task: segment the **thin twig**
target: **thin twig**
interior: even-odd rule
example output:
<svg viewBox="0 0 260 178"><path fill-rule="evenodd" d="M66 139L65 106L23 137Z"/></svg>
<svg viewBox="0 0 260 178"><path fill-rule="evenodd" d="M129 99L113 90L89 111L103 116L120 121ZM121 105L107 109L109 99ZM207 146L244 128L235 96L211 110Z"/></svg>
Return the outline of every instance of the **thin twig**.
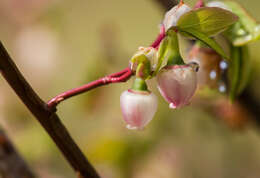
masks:
<svg viewBox="0 0 260 178"><path fill-rule="evenodd" d="M129 71L129 68L128 67L122 70L123 71L118 72L108 75L108 77L119 77L123 75L124 74Z"/></svg>
<svg viewBox="0 0 260 178"><path fill-rule="evenodd" d="M75 96L93 89L102 86L107 85L113 83L125 82L126 81L131 77L132 73L131 69L129 68L127 68L121 71L99 79L89 83L77 88L72 89L56 96L49 101L48 102L48 107L52 109L56 107L59 103L73 96Z"/></svg>
<svg viewBox="0 0 260 178"><path fill-rule="evenodd" d="M4 132L4 131L0 129L0 177L5 178L35 178L34 174L32 172L26 163L20 155L16 150L11 142Z"/></svg>
<svg viewBox="0 0 260 178"><path fill-rule="evenodd" d="M165 29L164 25L161 25L160 28L160 32L157 38L151 45L151 47L156 48L158 48L161 42L164 38L166 34L165 33Z"/></svg>
<svg viewBox="0 0 260 178"><path fill-rule="evenodd" d="M80 173L82 177L87 178L99 178L99 176L93 167L86 158L82 152L74 141L70 135L67 130L61 122L57 114L55 114L53 110L50 110L45 102L38 96L25 79L22 74L18 69L13 61L5 49L2 43L0 41L0 66L1 72L4 77L9 84L22 101L27 107L44 128L56 144L67 160L74 169L75 171Z"/></svg>

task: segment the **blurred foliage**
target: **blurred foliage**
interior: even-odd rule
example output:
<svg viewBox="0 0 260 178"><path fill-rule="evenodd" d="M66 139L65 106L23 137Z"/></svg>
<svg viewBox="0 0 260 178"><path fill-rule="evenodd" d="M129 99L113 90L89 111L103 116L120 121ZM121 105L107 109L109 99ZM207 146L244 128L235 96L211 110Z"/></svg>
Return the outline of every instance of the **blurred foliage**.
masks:
<svg viewBox="0 0 260 178"><path fill-rule="evenodd" d="M253 122L249 124L250 114L244 112L242 127L234 127L225 123L235 123L239 121L239 116L233 113L231 122L225 122L231 117L222 113L223 106L229 112L238 113L242 110L230 106L225 100L222 104L223 96L211 91L195 97L191 105L180 110L170 110L167 105L159 95L154 81L150 81L151 90L157 94L160 102L158 111L154 119L144 131L140 132L127 130L123 121L119 105L119 97L121 92L131 86L132 80L127 83L107 86L77 97L65 102L58 107L58 113L76 141L101 175L107 178L136 178L171 177L182 178L186 177L213 178L248 177L255 178L260 176L260 140L259 129ZM158 25L161 21L163 14L157 3L151 0L140 1L136 0L128 1L113 0L109 1L80 0L72 1L45 0L31 1L5 0L0 2L0 37L14 58L18 66L38 93L46 100L63 91L80 85L112 72L116 72L128 65L128 61L139 46L148 46L156 36L159 30ZM49 178L66 178L75 177L74 173L51 140L15 95L5 81L1 78L0 85L0 123L7 131L19 150L40 177ZM250 84L256 97L260 100L260 67L259 42L249 45L254 68ZM257 18L260 14L258 0L245 1L239 0ZM195 1L190 0L186 2L194 5Z"/></svg>

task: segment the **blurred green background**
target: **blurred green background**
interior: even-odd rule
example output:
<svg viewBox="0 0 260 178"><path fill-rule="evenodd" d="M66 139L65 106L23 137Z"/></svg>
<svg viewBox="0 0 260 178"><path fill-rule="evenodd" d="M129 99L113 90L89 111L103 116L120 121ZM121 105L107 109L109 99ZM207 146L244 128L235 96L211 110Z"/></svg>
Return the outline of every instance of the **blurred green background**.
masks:
<svg viewBox="0 0 260 178"><path fill-rule="evenodd" d="M230 110L228 115L218 114L226 103L222 101L223 96L205 97L199 99L195 97L191 105L179 110L170 110L167 104L159 94L154 81L149 82L151 90L157 94L160 104L154 119L143 132L126 130L119 104L120 93L131 87L132 80L126 83L107 86L95 90L69 100L61 104L58 108L58 113L75 140L102 176L106 178L220 178L260 178L260 130L253 120L248 111L244 111L242 105ZM139 46L148 46L156 36L159 30L158 25L163 18L164 10L154 0L77 0L73 1L65 0L0 0L0 37L18 66L33 87L45 101L59 93L124 68L128 65L128 61ZM7 84L1 76L0 87L0 124L7 132L17 147L19 151L39 177L50 178L70 178L76 176L50 138L32 116ZM260 41L249 45L254 65L252 78L250 85L256 99L260 102L260 54ZM260 20L260 0L240 0L241 4L258 20ZM195 1L187 0L187 4L194 5Z"/></svg>

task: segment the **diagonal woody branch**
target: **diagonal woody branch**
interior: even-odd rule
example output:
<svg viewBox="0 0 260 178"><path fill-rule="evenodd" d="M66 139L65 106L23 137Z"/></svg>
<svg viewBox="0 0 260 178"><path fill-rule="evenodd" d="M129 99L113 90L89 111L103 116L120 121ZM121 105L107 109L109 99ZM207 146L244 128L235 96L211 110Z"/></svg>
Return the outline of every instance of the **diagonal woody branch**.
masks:
<svg viewBox="0 0 260 178"><path fill-rule="evenodd" d="M67 130L61 122L57 114L48 108L46 104L34 91L18 69L1 42L0 43L0 65L1 73L12 88L26 106L40 123L44 128L55 143L63 154L73 169L77 172L84 178L99 178L99 176L93 167L86 158L82 152L74 141L70 135Z"/></svg>
<svg viewBox="0 0 260 178"><path fill-rule="evenodd" d="M35 178L34 174L32 172L26 163L22 158L18 152L16 150L11 142L6 135L2 129L0 129L0 177L9 178Z"/></svg>

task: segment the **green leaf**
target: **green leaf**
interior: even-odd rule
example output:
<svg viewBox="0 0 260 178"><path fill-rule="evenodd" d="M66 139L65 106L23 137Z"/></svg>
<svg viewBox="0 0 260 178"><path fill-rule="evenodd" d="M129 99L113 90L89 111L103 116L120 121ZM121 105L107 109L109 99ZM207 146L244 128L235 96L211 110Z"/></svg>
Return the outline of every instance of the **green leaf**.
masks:
<svg viewBox="0 0 260 178"><path fill-rule="evenodd" d="M208 45L209 47L213 49L220 55L224 58L227 59L229 59L229 56L227 56L222 48L216 41L205 34L192 28L187 28L183 29L179 27L178 26L178 30L181 31L181 32L186 34L192 36Z"/></svg>
<svg viewBox="0 0 260 178"><path fill-rule="evenodd" d="M231 60L228 73L229 79L229 97L233 102L237 95L238 95L243 91L246 86L247 85L251 70L251 64L249 59L248 50L248 46L238 47L233 46L231 50Z"/></svg>
<svg viewBox="0 0 260 178"><path fill-rule="evenodd" d="M248 13L241 5L234 1L223 1L224 4L235 14L239 17L239 21L226 33L226 37L232 42L234 46L241 46L253 41L260 39L260 24L257 23L255 19L251 17Z"/></svg>
<svg viewBox="0 0 260 178"><path fill-rule="evenodd" d="M182 16L180 18L177 23L177 27L183 29L183 30L188 29L192 29L198 31L207 35L208 36L212 36L216 35L221 32L222 32L235 23L238 19L236 15L229 11L220 8L214 7L203 7L205 8L200 8L186 13Z"/></svg>

